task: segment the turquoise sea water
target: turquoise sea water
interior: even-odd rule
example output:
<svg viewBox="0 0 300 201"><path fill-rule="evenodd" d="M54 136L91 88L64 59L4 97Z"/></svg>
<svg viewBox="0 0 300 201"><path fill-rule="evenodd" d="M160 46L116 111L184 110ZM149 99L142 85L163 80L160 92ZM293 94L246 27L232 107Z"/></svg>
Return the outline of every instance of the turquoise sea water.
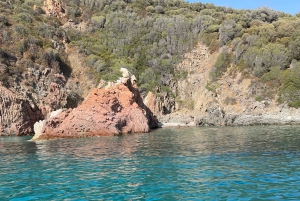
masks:
<svg viewBox="0 0 300 201"><path fill-rule="evenodd" d="M147 134L134 134L118 137L102 137L81 139L55 140L35 143L28 141L29 137L0 137L0 200L100 200L160 200L300 200L300 126L268 126L260 127L181 128L159 129Z"/></svg>

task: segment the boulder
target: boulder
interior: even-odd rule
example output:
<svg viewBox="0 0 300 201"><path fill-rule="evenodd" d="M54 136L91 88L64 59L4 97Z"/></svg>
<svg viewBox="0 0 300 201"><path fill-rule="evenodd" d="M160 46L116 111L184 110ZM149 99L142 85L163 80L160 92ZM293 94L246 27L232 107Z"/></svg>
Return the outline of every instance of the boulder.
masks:
<svg viewBox="0 0 300 201"><path fill-rule="evenodd" d="M75 138L91 136L107 136L131 133L136 133L149 132L151 129L156 128L158 123L150 110L144 104L136 85L131 83L129 78L126 83L113 84L108 87L102 88L96 88L92 90L82 104L76 108L62 111L56 112L44 123L40 122L38 124L44 127L40 130L40 126L37 126L37 131L34 140L40 140L58 138Z"/></svg>

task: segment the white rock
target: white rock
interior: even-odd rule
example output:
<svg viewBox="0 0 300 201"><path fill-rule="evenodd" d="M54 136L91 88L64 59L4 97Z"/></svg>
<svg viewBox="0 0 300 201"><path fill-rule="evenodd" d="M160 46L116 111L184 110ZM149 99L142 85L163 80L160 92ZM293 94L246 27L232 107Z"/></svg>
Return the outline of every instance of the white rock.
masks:
<svg viewBox="0 0 300 201"><path fill-rule="evenodd" d="M38 138L42 133L43 128L46 122L45 120L40 120L40 121L35 123L34 126L34 132L35 134L31 140L34 140Z"/></svg>
<svg viewBox="0 0 300 201"><path fill-rule="evenodd" d="M50 119L54 118L59 115L62 111L62 109L61 109L51 112L50 117Z"/></svg>
<svg viewBox="0 0 300 201"><path fill-rule="evenodd" d="M135 84L137 80L134 74L133 76L132 74L131 79L131 83L134 84Z"/></svg>
<svg viewBox="0 0 300 201"><path fill-rule="evenodd" d="M130 72L125 68L121 68L120 70L122 73L123 78L129 78L130 76Z"/></svg>

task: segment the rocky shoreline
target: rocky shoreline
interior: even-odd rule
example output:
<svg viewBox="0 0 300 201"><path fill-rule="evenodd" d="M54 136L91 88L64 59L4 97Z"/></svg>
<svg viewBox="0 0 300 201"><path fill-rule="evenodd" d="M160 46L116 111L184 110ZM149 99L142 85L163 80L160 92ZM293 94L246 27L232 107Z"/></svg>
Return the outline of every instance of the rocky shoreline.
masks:
<svg viewBox="0 0 300 201"><path fill-rule="evenodd" d="M256 79L245 77L239 72L226 72L220 80L212 82L210 78L210 72L218 56L219 52L209 53L206 46L199 44L190 52L184 55L185 60L176 67L176 73L187 75L175 79L171 75L163 76L161 82L162 86L167 86L170 90L169 92L163 91L161 86L157 86L153 92L149 92L147 96L142 97L135 82L135 77L130 77L130 73L123 69L123 77L115 83L100 82L98 88L89 94L101 94L100 90L111 88L113 92L102 96L107 102L117 106L107 108L109 115L99 117L103 123L111 123L115 129L111 129L101 135L108 135L135 132L147 132L156 127L185 126L236 126L300 124L300 110L283 105L278 105L275 97L260 101L256 101L256 89L251 82ZM62 85L49 82L41 92L45 96L40 96L29 94L18 95L12 90L0 85L0 136L21 135L28 135L33 133L34 123L45 118L45 122L36 123L36 129L41 131L37 133L60 133L57 137L69 135L63 130L81 134L77 136L91 136L99 134L100 127L94 130L97 119L92 117L96 114L95 108L91 108L89 103L79 111L75 109L82 101L75 97L70 99L66 94L66 89L62 86L67 85L75 81L66 81L61 74L55 74L56 78L61 81ZM157 118L158 122L148 128L122 130L125 125L123 120L116 120L115 116L119 113L120 108L122 112L131 110L132 104L138 105L140 108L138 113L141 118L135 116L126 118L142 120L144 113L151 114ZM126 93L127 103L119 108L119 94ZM77 118L84 114L88 129L75 125L83 120ZM50 113L63 107L67 107L55 118L51 117ZM70 121L60 128L64 119L72 117L75 119ZM40 78L40 82L46 78L48 71L47 68ZM96 111L102 113L105 104ZM43 129L44 125L48 125L48 131Z"/></svg>
<svg viewBox="0 0 300 201"><path fill-rule="evenodd" d="M253 77L245 77L239 72L229 68L219 80L211 81L210 72L214 65L220 52L210 53L205 45L198 44L192 51L184 55L185 60L176 67L176 74L184 74L187 75L176 79L171 76L162 78L162 84L170 88L171 93L162 92L158 87L154 93L149 92L145 98L145 103L157 117L163 126L175 125L216 126L241 126L264 125L275 125L300 124L300 110L298 109L289 107L285 104L278 104L275 97L270 97L260 101L256 98L257 88L253 87L255 78Z"/></svg>
<svg viewBox="0 0 300 201"><path fill-rule="evenodd" d="M300 112L296 111L296 113L292 108L293 112L290 110L283 112L277 113L255 114L228 114L221 116L201 116L195 117L192 115L185 113L177 112L177 113L161 116L158 118L160 127L183 126L243 126L266 125L295 125L300 124Z"/></svg>

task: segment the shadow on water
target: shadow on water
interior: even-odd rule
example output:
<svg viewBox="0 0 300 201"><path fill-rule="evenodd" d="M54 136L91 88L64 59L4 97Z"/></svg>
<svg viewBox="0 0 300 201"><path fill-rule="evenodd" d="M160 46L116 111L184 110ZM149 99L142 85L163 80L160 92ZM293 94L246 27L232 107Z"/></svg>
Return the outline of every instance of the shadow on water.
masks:
<svg viewBox="0 0 300 201"><path fill-rule="evenodd" d="M298 145L300 142L300 126L254 126L252 127L193 127L189 128L185 127L177 128L168 128L160 130L157 130L153 133L156 139L153 146L161 147L165 147L164 151L170 150L170 153L179 154L204 154L234 152L238 153L243 152L247 152L251 153L267 151L288 150L292 150L299 151L300 149Z"/></svg>
<svg viewBox="0 0 300 201"><path fill-rule="evenodd" d="M149 156L166 156L189 155L228 153L234 152L238 153L245 152L251 153L267 151L289 150L300 151L300 126L258 126L256 127L189 127L156 129L150 133L142 134L130 134L121 136L107 137L101 137L74 139L67 139L44 141L35 142L25 141L32 137L0 137L0 154L6 154L35 153L42 156L51 157L58 153L75 157L80 157L96 159L101 159L111 157Z"/></svg>
<svg viewBox="0 0 300 201"><path fill-rule="evenodd" d="M5 153L9 153L14 152L19 153L31 151L42 157L52 157L59 153L62 155L73 157L87 158L95 160L101 160L106 158L123 157L137 157L141 156L153 157L157 156L161 157L178 156L190 156L210 154L237 153L245 153L252 154L264 152L293 151L300 151L300 127L294 126L268 126L264 127L210 127L170 128L158 129L146 134L130 134L121 136L107 137L101 137L74 139L67 139L44 141L26 143L21 146L10 149L9 147L3 148L0 140L0 149Z"/></svg>
<svg viewBox="0 0 300 201"><path fill-rule="evenodd" d="M21 137L17 136L18 137L0 137L0 154L11 155L15 155L22 154L26 155L27 154L35 154L37 151L37 147L35 143L31 141L28 141L33 137L31 136L25 136Z"/></svg>

